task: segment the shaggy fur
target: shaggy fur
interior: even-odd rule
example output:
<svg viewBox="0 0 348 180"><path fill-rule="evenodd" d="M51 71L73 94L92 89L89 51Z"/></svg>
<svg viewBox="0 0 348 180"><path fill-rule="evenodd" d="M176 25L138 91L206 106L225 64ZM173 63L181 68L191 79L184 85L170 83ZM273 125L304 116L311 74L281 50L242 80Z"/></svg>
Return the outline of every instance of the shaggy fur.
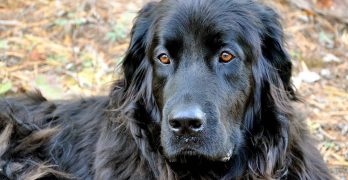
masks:
<svg viewBox="0 0 348 180"><path fill-rule="evenodd" d="M150 3L141 10L133 28L131 42L123 63L124 79L114 83L109 96L84 99L73 101L48 101L38 93L29 94L25 97L9 98L0 101L0 179L9 179L164 179L168 180L183 179L332 179L319 153L314 147L303 123L296 117L296 113L291 104L297 99L291 84L291 62L284 48L282 28L279 23L277 14L271 9L254 1L218 0L164 0L156 3ZM197 107L205 115L201 118L192 118L202 122L196 132L178 134L169 122L171 115L178 106L189 111ZM228 63L219 62L217 57L221 50L234 52L236 58ZM171 64L161 64L156 57L163 51L170 55Z"/></svg>

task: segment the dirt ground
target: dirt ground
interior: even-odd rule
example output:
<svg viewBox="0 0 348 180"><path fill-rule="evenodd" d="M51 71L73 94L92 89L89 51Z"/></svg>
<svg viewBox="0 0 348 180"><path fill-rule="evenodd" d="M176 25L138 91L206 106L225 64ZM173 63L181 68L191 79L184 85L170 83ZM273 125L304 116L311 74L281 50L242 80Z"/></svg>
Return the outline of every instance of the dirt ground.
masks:
<svg viewBox="0 0 348 180"><path fill-rule="evenodd" d="M118 65L123 57L129 41L129 32L137 12L148 0L74 0L0 0L0 97L38 89L49 99L57 99L106 94L112 81L120 76ZM337 179L348 179L348 50L348 25L308 10L303 10L285 0L276 1L262 0L278 11L282 18L287 41L287 47L294 63L294 76L293 80L304 103L299 103L294 106L303 114L311 131L318 143L318 147L330 169Z"/></svg>

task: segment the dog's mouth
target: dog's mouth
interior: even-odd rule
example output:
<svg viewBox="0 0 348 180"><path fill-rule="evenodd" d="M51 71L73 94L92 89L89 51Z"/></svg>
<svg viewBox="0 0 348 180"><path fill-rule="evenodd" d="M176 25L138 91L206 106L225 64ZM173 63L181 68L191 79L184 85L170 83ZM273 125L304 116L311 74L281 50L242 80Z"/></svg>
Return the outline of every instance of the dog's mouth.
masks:
<svg viewBox="0 0 348 180"><path fill-rule="evenodd" d="M232 157L232 150L229 151L225 156L221 157L214 157L207 155L205 155L196 150L188 148L187 149L183 149L176 154L176 155L171 157L168 159L169 163L169 164L173 170L182 174L188 174L186 173L193 174L197 173L200 174L210 172L211 172L213 168L215 172L219 174L219 173L224 174L229 168L233 162L234 161Z"/></svg>
<svg viewBox="0 0 348 180"><path fill-rule="evenodd" d="M217 157L213 157L209 155L207 155L197 150L190 148L184 148L180 150L175 154L168 157L169 162L175 163L176 162L184 163L195 162L205 160L217 162L228 162L231 158L233 154L233 149L231 149L222 156Z"/></svg>

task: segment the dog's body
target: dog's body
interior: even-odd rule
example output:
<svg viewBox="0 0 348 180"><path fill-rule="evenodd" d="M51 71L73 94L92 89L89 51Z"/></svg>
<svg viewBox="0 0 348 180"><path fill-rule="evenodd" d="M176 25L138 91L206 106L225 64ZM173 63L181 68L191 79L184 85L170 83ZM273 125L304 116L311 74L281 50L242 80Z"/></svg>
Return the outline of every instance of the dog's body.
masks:
<svg viewBox="0 0 348 180"><path fill-rule="evenodd" d="M139 132L130 132L131 128L139 126L136 122L111 123L114 114L109 97L91 98L73 102L71 101L49 102L38 93L18 99L9 99L0 103L1 114L0 119L3 130L1 136L1 163L2 169L0 178L9 179L35 179L41 177L52 179L172 179L180 178L180 174L176 174L159 152L145 152L149 157L143 155L136 139L142 137L140 128L132 129ZM318 152L312 144L302 123L294 120L291 128L296 132L292 141L301 144L291 148L289 152L296 161L288 165L288 171L285 177L289 179L300 179L297 173L312 173L302 178L313 179L329 179L330 177L322 161ZM230 172L227 167L212 163L202 167L196 167L194 173L188 174L190 178L218 179L229 173L241 173L247 169L236 169ZM252 178L252 171L238 178L245 179ZM148 149L151 143L145 143L143 148ZM189 164L194 166L195 162ZM301 162L298 158L303 158ZM231 178L227 175L226 179Z"/></svg>
<svg viewBox="0 0 348 180"><path fill-rule="evenodd" d="M37 176L43 172L48 172L52 169L56 169L62 172L71 172L73 175L82 179L87 179L93 177L94 172L90 171L93 167L95 159L95 154L96 144L101 132L103 121L98 121L106 118L106 113L108 102L108 98L97 98L89 99L73 102L69 101L51 102L47 101L38 93L22 99L10 99L1 102L0 106L1 112L1 126L3 129L1 142L2 154L1 158L2 172L11 179L24 179ZM52 165L60 167L49 167Z"/></svg>
<svg viewBox="0 0 348 180"><path fill-rule="evenodd" d="M141 10L132 32L132 40L123 63L125 79L115 83L109 96L73 101L49 102L38 93L22 98L13 98L0 101L0 126L2 130L0 138L0 161L2 169L0 173L1 178L18 179L54 178L61 179L233 179L332 179L318 152L312 144L303 123L295 117L291 103L297 99L290 82L291 72L291 63L283 46L283 34L276 15L272 10L252 1L202 0L181 0L175 1L165 0L157 3L151 3Z"/></svg>

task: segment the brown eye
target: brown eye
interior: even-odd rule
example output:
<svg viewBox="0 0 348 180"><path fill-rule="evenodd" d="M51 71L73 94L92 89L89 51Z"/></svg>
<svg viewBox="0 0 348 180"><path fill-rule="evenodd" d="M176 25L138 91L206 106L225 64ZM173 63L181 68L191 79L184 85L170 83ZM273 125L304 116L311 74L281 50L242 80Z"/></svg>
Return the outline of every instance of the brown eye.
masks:
<svg viewBox="0 0 348 180"><path fill-rule="evenodd" d="M228 52L225 51L221 53L220 56L220 62L226 63L229 62L235 58L236 57L232 54Z"/></svg>
<svg viewBox="0 0 348 180"><path fill-rule="evenodd" d="M164 53L163 53L159 55L158 58L159 59L161 63L166 64L170 64L170 59L168 55Z"/></svg>

